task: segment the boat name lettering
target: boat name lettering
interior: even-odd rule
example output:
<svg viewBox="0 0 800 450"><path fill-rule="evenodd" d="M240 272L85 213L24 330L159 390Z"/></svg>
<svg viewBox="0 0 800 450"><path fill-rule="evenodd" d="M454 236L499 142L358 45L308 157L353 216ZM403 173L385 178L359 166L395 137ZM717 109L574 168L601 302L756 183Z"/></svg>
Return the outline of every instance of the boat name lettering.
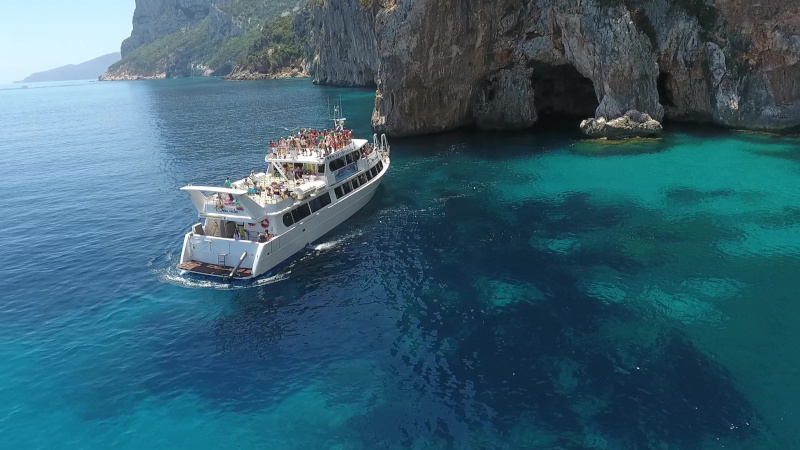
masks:
<svg viewBox="0 0 800 450"><path fill-rule="evenodd" d="M241 212L235 209L217 208L216 209L215 207L215 212L220 213L234 214L238 214Z"/></svg>

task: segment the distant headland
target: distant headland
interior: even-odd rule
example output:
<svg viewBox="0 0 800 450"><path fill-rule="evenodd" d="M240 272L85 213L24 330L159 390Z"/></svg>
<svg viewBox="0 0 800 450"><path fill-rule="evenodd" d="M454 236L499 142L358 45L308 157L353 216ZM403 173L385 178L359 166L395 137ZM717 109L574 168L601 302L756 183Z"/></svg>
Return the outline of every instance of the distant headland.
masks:
<svg viewBox="0 0 800 450"><path fill-rule="evenodd" d="M72 64L32 74L20 81L14 83L41 82L98 79L98 77L106 72L110 66L120 60L121 56L120 52L113 52L79 64Z"/></svg>

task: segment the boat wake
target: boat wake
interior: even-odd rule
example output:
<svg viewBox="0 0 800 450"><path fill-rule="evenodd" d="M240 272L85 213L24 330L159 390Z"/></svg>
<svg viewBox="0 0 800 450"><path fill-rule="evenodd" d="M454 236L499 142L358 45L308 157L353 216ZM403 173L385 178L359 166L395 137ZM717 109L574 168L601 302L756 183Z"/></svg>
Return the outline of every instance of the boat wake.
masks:
<svg viewBox="0 0 800 450"><path fill-rule="evenodd" d="M318 251L324 251L329 250L335 248L339 246L344 242L345 242L346 238L340 238L340 239L328 242L325 242L314 245L310 244L305 247L309 250Z"/></svg>
<svg viewBox="0 0 800 450"><path fill-rule="evenodd" d="M155 258L149 262L149 270L160 282L170 284L181 287L195 289L207 289L226 290L247 289L263 286L277 282L287 280L291 274L291 270L281 270L273 274L268 273L256 278L252 280L234 280L228 281L195 274L184 271L176 267L176 256L170 253L166 253L164 258ZM162 265L166 262L166 268Z"/></svg>
<svg viewBox="0 0 800 450"><path fill-rule="evenodd" d="M306 247L307 250L322 252L342 247L346 243L364 234L363 231L355 230L345 235L333 240L318 243L314 244L308 244Z"/></svg>

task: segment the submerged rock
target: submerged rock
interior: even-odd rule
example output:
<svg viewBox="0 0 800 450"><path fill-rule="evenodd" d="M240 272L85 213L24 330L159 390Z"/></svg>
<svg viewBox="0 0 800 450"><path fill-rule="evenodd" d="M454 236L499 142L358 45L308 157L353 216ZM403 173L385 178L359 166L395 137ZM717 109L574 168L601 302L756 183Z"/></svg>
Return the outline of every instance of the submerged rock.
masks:
<svg viewBox="0 0 800 450"><path fill-rule="evenodd" d="M647 114L634 110L630 110L621 117L611 120L606 120L605 118L593 119L593 118L582 121L580 125L581 131L588 136L595 138L610 138L615 139L631 137L652 137L661 135L662 131L662 127L660 123L652 118Z"/></svg>

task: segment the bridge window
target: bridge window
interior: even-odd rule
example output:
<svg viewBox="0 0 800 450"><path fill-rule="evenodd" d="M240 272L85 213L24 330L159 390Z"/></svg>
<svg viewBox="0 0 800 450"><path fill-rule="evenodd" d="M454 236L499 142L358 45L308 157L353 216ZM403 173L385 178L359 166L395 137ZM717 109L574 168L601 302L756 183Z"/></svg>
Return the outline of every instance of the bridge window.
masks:
<svg viewBox="0 0 800 450"><path fill-rule="evenodd" d="M326 192L326 193L321 196L310 201L309 203L312 213L315 212L331 203L331 199L330 194Z"/></svg>
<svg viewBox="0 0 800 450"><path fill-rule="evenodd" d="M310 215L311 213L309 205L305 203L296 208L292 212L292 216L295 222L296 223L302 220Z"/></svg>

